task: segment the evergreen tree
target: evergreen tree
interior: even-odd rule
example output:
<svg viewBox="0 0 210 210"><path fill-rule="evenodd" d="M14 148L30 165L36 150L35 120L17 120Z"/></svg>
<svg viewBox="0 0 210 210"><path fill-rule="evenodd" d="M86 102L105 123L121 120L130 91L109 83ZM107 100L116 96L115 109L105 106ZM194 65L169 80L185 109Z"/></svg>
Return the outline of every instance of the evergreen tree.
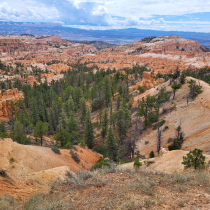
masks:
<svg viewBox="0 0 210 210"><path fill-rule="evenodd" d="M23 131L23 126L19 121L15 121L14 126L14 128L10 135L11 135L11 138L15 141L21 144L24 144L27 138Z"/></svg>
<svg viewBox="0 0 210 210"><path fill-rule="evenodd" d="M59 131L56 133L55 138L56 141L60 142L61 147L65 146L66 145L69 140L70 142L70 135L67 131L67 130L61 127L60 127Z"/></svg>
<svg viewBox="0 0 210 210"><path fill-rule="evenodd" d="M9 116L11 124L11 128L13 131L14 127L14 123L15 115L17 111L17 106L12 100L10 106L10 111Z"/></svg>
<svg viewBox="0 0 210 210"><path fill-rule="evenodd" d="M62 108L62 112L60 114L59 121L59 125L58 126L63 128L66 129L67 127L67 118L65 113L63 109Z"/></svg>
<svg viewBox="0 0 210 210"><path fill-rule="evenodd" d="M73 112L70 112L69 119L67 121L68 126L67 130L70 134L78 129L78 122L76 118L75 117Z"/></svg>
<svg viewBox="0 0 210 210"><path fill-rule="evenodd" d="M48 134L48 127L47 123L40 121L38 122L37 123L34 130L35 137L39 137L41 140L41 147L43 142L43 140L42 142L43 136Z"/></svg>
<svg viewBox="0 0 210 210"><path fill-rule="evenodd" d="M40 120L38 111L37 106L36 99L34 98L32 98L30 104L30 114L31 120L34 125Z"/></svg>
<svg viewBox="0 0 210 210"><path fill-rule="evenodd" d="M5 122L3 120L0 124L0 132L2 133L6 133L6 131Z"/></svg>
<svg viewBox="0 0 210 210"><path fill-rule="evenodd" d="M120 109L121 101L121 96L119 95L117 96L117 100L116 105L118 111Z"/></svg>
<svg viewBox="0 0 210 210"><path fill-rule="evenodd" d="M182 164L185 165L185 169L192 167L196 170L197 169L203 168L205 165L205 157L202 153L203 151L199 149L195 148L194 150L189 152L187 155L188 156L183 156L183 160Z"/></svg>
<svg viewBox="0 0 210 210"><path fill-rule="evenodd" d="M94 137L93 127L92 125L90 111L88 107L87 109L86 117L85 121L84 136L85 142L90 150L91 148L92 150Z"/></svg>
<svg viewBox="0 0 210 210"><path fill-rule="evenodd" d="M130 117L129 112L127 109L123 108L122 108L118 110L116 114L116 124L119 138L119 142L121 145L126 138L127 130L128 130Z"/></svg>
<svg viewBox="0 0 210 210"><path fill-rule="evenodd" d="M72 96L70 96L68 100L65 104L65 110L68 116L69 116L72 111L74 114L75 111L74 102L72 98Z"/></svg>
<svg viewBox="0 0 210 210"><path fill-rule="evenodd" d="M145 126L149 125L154 122L157 122L159 118L159 104L156 103L156 101L155 96L151 96L149 94L146 98L146 99L143 97L141 102L140 103L139 114L140 116L144 116L145 120L144 122Z"/></svg>
<svg viewBox="0 0 210 210"><path fill-rule="evenodd" d="M172 90L173 88L173 92L174 96L173 94L173 99L174 101L176 91L181 88L181 84L179 82L178 84L176 83L172 85L171 86Z"/></svg>
<svg viewBox="0 0 210 210"><path fill-rule="evenodd" d="M105 145L107 149L107 151L109 158L115 161L117 160L118 144L116 138L115 138L113 130L111 126L108 129L108 131L105 142Z"/></svg>
<svg viewBox="0 0 210 210"><path fill-rule="evenodd" d="M154 151L152 150L149 155L149 158L154 158L155 156Z"/></svg>
<svg viewBox="0 0 210 210"><path fill-rule="evenodd" d="M108 127L109 119L108 118L108 114L107 107L104 112L102 124L102 130L101 135L102 133L102 138L104 138L106 136Z"/></svg>
<svg viewBox="0 0 210 210"><path fill-rule="evenodd" d="M104 77L103 84L103 94L106 105L108 107L109 102L110 104L111 98L111 94L112 96L111 91L111 83L109 77L107 75Z"/></svg>
<svg viewBox="0 0 210 210"><path fill-rule="evenodd" d="M83 98L80 100L81 114L80 120L83 126L84 126L85 119L87 110L86 102L84 98Z"/></svg>
<svg viewBox="0 0 210 210"><path fill-rule="evenodd" d="M186 80L186 76L185 73L182 73L179 80L182 85L185 84Z"/></svg>

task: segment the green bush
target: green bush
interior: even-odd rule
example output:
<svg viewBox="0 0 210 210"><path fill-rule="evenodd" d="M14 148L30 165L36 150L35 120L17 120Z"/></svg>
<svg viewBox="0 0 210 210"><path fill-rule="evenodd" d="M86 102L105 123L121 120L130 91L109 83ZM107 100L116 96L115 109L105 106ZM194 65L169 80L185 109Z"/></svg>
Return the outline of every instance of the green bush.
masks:
<svg viewBox="0 0 210 210"><path fill-rule="evenodd" d="M163 120L159 122L159 127L160 127L167 121ZM157 123L153 126L153 130L156 130L158 126L158 123Z"/></svg>
<svg viewBox="0 0 210 210"><path fill-rule="evenodd" d="M100 146L95 147L93 150L98 153L102 155L103 155L104 158L107 157L107 150L105 146L104 145L100 145Z"/></svg>
<svg viewBox="0 0 210 210"><path fill-rule="evenodd" d="M143 163L139 162L139 157L136 157L134 160L134 167L140 168L138 167L142 166L142 164Z"/></svg>
<svg viewBox="0 0 210 210"><path fill-rule="evenodd" d="M145 163L147 167L152 164L156 162L154 161L144 161L144 165Z"/></svg>
<svg viewBox="0 0 210 210"><path fill-rule="evenodd" d="M138 85L137 89L140 93L144 93L145 91L145 89L143 87L139 86Z"/></svg>
<svg viewBox="0 0 210 210"><path fill-rule="evenodd" d="M149 155L149 158L154 158L155 156L154 151L152 150Z"/></svg>
<svg viewBox="0 0 210 210"><path fill-rule="evenodd" d="M61 154L59 148L55 147L52 147L51 149L54 153L59 154Z"/></svg>
<svg viewBox="0 0 210 210"><path fill-rule="evenodd" d="M164 130L166 130L170 127L167 126L165 126Z"/></svg>
<svg viewBox="0 0 210 210"><path fill-rule="evenodd" d="M13 163L14 162L14 158L10 158L10 162Z"/></svg>
<svg viewBox="0 0 210 210"><path fill-rule="evenodd" d="M0 132L0 137L5 138L9 138L8 134L5 132Z"/></svg>
<svg viewBox="0 0 210 210"><path fill-rule="evenodd" d="M102 158L101 157L91 169L92 170L101 169L107 167L111 167L111 165L107 162L109 161Z"/></svg>
<svg viewBox="0 0 210 210"><path fill-rule="evenodd" d="M0 124L0 133L6 133L6 131L5 122L3 120Z"/></svg>
<svg viewBox="0 0 210 210"><path fill-rule="evenodd" d="M77 153L74 153L73 150L70 150L70 153L72 157L75 161L75 162L79 163L80 161L80 159Z"/></svg>
<svg viewBox="0 0 210 210"><path fill-rule="evenodd" d="M180 143L179 145L177 142L172 143L174 144L168 146L168 150L170 151L173 150L177 150L181 149Z"/></svg>

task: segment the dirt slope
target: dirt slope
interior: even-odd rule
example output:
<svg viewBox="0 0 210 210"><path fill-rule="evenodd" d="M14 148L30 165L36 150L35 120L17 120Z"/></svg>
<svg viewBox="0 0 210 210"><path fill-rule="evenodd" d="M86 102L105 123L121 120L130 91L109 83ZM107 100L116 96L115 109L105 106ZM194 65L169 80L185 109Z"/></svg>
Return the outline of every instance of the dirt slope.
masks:
<svg viewBox="0 0 210 210"><path fill-rule="evenodd" d="M146 161L154 161L154 163L153 163L147 167L147 169L151 169L157 171L172 174L170 173L178 172L182 172L184 169L184 165L182 164L183 160L183 156L187 156L185 155L189 152L187 151L179 150L175 150L173 151L166 151L166 153L161 155L160 157L151 158L146 160ZM133 162L128 163L124 164L123 164L118 167L121 169L133 169ZM207 164L210 159L210 155L204 154L206 158L206 162ZM142 167L145 168L146 166L144 162L145 160L141 160L141 161L143 165Z"/></svg>
<svg viewBox="0 0 210 210"><path fill-rule="evenodd" d="M0 169L5 170L8 175L7 177L0 177L0 195L5 195L5 194L14 196L16 199L20 200L29 198L31 195L39 191L44 192L50 190L50 184L58 179L62 180L66 177L66 172L69 171L77 172L81 170L88 169L92 167L100 157L100 155L90 150L86 149L76 146L77 151L73 151L78 154L80 160L79 164L74 161L70 154L69 150L65 149L61 150L61 155L54 153L50 148L37 146L27 145L22 145L12 141L11 139L0 139ZM14 162L9 161L13 157Z"/></svg>
<svg viewBox="0 0 210 210"><path fill-rule="evenodd" d="M93 166L100 157L97 153L91 151L77 146L78 151L75 151L79 156L81 160L79 164L76 163L71 156L68 150L61 150L61 155L54 153L50 148L37 146L26 145L22 145L12 141L11 139L1 139L0 142L1 147L0 156L0 168L6 170L8 174L17 176L18 175L25 175L31 173L49 169L62 166L68 166L70 170L76 172L83 169L87 169ZM9 160L14 157L14 161L12 164Z"/></svg>
<svg viewBox="0 0 210 210"><path fill-rule="evenodd" d="M182 86L176 93L175 100L173 100L171 95L170 101L164 104L160 109L160 114L163 108L168 108L173 107L176 103L176 108L171 111L169 111L165 114L160 115L160 120L164 119L166 121L162 128L163 129L166 125L169 128L162 133L162 146L166 148L169 144L167 139L175 136L175 129L181 124L181 126L185 136L185 140L182 147L183 150L192 150L196 148L202 149L205 153L210 154L210 120L210 101L209 97L210 93L210 87L206 82L196 80L197 84L200 82L203 92L197 96L195 100L189 99L189 103L187 106L187 96L189 93L189 88L187 83ZM139 141L137 143L137 150L140 150L141 154L148 155L151 150L156 151L156 135L157 131L152 129L153 128L149 128L139 137ZM168 90L172 90L168 82L157 87L156 86L156 90L152 89L148 93L152 95L157 93L161 86L166 86ZM188 80L195 78L188 77ZM149 143L145 144L146 141L149 141ZM136 97L141 98L141 95Z"/></svg>

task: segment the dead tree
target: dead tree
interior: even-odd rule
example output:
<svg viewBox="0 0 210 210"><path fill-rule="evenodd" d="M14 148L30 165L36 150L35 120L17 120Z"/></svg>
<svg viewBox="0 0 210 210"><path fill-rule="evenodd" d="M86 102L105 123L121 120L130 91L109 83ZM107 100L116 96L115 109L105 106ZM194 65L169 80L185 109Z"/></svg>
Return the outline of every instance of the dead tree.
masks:
<svg viewBox="0 0 210 210"><path fill-rule="evenodd" d="M162 139L162 131L159 126L159 121L157 127L157 132L156 147L156 151L159 153L161 149Z"/></svg>
<svg viewBox="0 0 210 210"><path fill-rule="evenodd" d="M141 124L137 121L136 120L136 124L132 132L131 137L126 139L124 145L125 150L124 154L121 154L124 156L129 155L132 160L133 161L134 161L134 157L136 146L136 142L138 138L141 133L140 125L138 124Z"/></svg>

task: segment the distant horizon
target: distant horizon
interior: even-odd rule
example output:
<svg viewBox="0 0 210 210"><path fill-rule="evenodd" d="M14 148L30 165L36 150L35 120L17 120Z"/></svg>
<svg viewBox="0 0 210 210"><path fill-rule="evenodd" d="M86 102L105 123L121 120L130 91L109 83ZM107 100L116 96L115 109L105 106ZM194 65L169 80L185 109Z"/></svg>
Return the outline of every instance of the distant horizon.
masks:
<svg viewBox="0 0 210 210"><path fill-rule="evenodd" d="M61 24L67 26L85 29L99 30L124 29L132 27L139 29L166 31L178 31L195 32L210 33L210 1L202 0L193 0L195 1L187 0L179 0L175 1L171 0L133 0L129 1L123 0L61 0L63 1L55 0L52 1L48 0L35 0L31 1L19 0L3 0L0 4L0 20L5 21L28 22L51 22Z"/></svg>
<svg viewBox="0 0 210 210"><path fill-rule="evenodd" d="M134 27L118 28L105 28L101 27L97 28L98 27L93 28L91 27L89 28L83 27L79 25L64 25L60 23L52 22L38 22L24 21L26 22L20 21L4 21L0 20L0 23L7 23L28 24L39 24L52 25L50 26L45 26L48 27L53 27L53 25L55 26L67 28L71 28L84 30L91 31L105 31L122 30L131 30L133 29L147 31L151 31L168 32L172 32L195 33L201 33L210 34L210 30L209 32L199 32L193 31L175 30L166 30L152 29L138 28ZM29 27L31 26L29 25L28 25ZM38 25L37 27L39 27Z"/></svg>

